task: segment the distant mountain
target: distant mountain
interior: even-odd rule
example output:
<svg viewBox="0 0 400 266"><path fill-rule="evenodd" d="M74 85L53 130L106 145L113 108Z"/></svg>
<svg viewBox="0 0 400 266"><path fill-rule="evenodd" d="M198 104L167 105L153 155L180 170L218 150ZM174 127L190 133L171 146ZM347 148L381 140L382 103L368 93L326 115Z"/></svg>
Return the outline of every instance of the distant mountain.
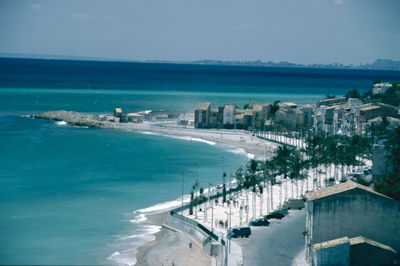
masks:
<svg viewBox="0 0 400 266"><path fill-rule="evenodd" d="M267 62L263 62L259 60L253 61L231 61L209 60L200 60L196 61L186 62L185 63L201 64L220 65L232 65L255 66L262 66L285 67L294 67L317 68L324 68L347 69L366 69L389 70L400 70L400 61L395 61L388 59L376 59L373 63L369 64L351 65L345 65L337 63L329 64L307 64L309 65L292 63L286 61L274 62L271 61Z"/></svg>
<svg viewBox="0 0 400 266"><path fill-rule="evenodd" d="M376 59L372 64L349 65L345 65L337 63L329 64L298 64L285 61L275 62L270 61L264 62L260 60L248 61L234 61L212 60L179 61L161 60L127 60L104 58L100 58L76 56L53 55L39 54L30 54L8 53L0 53L0 57L9 58L22 58L45 59L77 60L100 61L110 61L133 62L162 63L185 64L219 65L253 66L261 66L284 67L294 67L317 68L353 69L365 69L388 70L400 70L400 61L395 61L388 59Z"/></svg>
<svg viewBox="0 0 400 266"><path fill-rule="evenodd" d="M400 68L400 61L395 61L388 59L376 59L372 64L360 65L360 68L373 69L396 70L399 70Z"/></svg>

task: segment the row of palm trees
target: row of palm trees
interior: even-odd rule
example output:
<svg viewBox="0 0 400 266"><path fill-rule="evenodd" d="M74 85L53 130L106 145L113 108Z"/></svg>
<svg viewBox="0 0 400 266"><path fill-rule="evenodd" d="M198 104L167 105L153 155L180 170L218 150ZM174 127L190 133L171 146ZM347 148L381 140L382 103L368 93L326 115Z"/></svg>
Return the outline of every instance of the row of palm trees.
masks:
<svg viewBox="0 0 400 266"><path fill-rule="evenodd" d="M288 191L288 184L292 183L291 189L292 198L295 194L294 187L296 187L296 198L303 194L304 180L306 183L306 190L311 190L321 188L327 185L329 181L336 181L343 177L355 167L361 167L364 163L365 156L369 154L371 143L368 139L357 135L351 137L335 135L330 136L322 134L318 134L304 133L304 147L297 149L297 148L285 145L278 147L273 157L262 161L252 159L247 163L245 167L241 167L236 171L235 176L237 187L236 191L244 191L246 194L246 206L249 206L249 192L252 191L252 207L253 219L256 215L256 197L259 196L260 201L260 213L263 208L263 193L269 193L266 204L267 212L273 209L274 201L272 187L277 184L279 185L279 203L281 203L289 198ZM191 194L190 213L193 214L192 210L194 205L196 212L196 206L206 201L198 182L196 181L192 188ZM313 174L312 188L309 189L309 181L308 176L312 170ZM222 188L221 195L226 195L226 190ZM195 192L200 188L197 198ZM284 194L282 185L284 182L285 185ZM248 211L246 216L248 221Z"/></svg>

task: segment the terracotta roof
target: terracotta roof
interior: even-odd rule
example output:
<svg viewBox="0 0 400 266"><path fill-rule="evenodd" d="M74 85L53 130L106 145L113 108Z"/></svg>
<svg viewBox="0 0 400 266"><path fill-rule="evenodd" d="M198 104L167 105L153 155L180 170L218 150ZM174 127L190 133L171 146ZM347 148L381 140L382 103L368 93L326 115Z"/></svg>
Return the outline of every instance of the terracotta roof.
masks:
<svg viewBox="0 0 400 266"><path fill-rule="evenodd" d="M200 102L196 105L195 110L206 110L210 107L211 103L209 102Z"/></svg>
<svg viewBox="0 0 400 266"><path fill-rule="evenodd" d="M350 180L347 181L347 182L339 184L323 189L318 190L314 192L308 193L307 192L305 196L307 200L312 201L327 197L338 194L348 191L356 189L360 189L377 195L388 199L392 199L391 198L377 192L370 188L357 183Z"/></svg>

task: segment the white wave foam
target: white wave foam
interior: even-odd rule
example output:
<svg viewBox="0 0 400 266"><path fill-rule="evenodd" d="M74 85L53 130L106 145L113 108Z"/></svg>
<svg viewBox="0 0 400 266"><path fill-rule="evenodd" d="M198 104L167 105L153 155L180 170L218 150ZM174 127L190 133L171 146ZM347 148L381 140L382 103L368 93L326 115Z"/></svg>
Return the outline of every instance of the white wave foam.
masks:
<svg viewBox="0 0 400 266"><path fill-rule="evenodd" d="M154 213L166 211L175 208L180 207L182 203L182 199L180 198L177 199L172 201L170 201L154 205L147 208L142 209L138 210L138 212L143 213ZM184 203L188 203L190 200L190 196L188 195L184 195Z"/></svg>
<svg viewBox="0 0 400 266"><path fill-rule="evenodd" d="M217 143L212 141L202 139L200 138L190 138L191 142L192 141L202 142L210 145L214 145Z"/></svg>
<svg viewBox="0 0 400 266"><path fill-rule="evenodd" d="M140 230L144 232L141 234L137 234L120 237L119 236L118 240L124 240L136 238L142 238L147 236L152 235L160 231L161 227L162 226L148 225L146 226L144 226L143 230Z"/></svg>
<svg viewBox="0 0 400 266"><path fill-rule="evenodd" d="M160 231L161 226L148 225L143 227L136 231L140 232L139 234L135 234L122 237L119 237L117 240L121 250L117 251L110 255L107 259L113 262L113 264L122 265L126 266L135 265L137 261L136 258L137 248L142 245L155 239L154 234Z"/></svg>
<svg viewBox="0 0 400 266"><path fill-rule="evenodd" d="M254 159L255 157L255 155L250 153L247 153L247 157L250 159Z"/></svg>
<svg viewBox="0 0 400 266"><path fill-rule="evenodd" d="M138 131L138 132L143 134L150 135L163 136L181 140L190 141L200 142L205 143L211 145L216 145L216 142L210 141L211 140L206 140L201 138L197 138L189 136L182 136L169 134L165 134L153 132L147 131Z"/></svg>
<svg viewBox="0 0 400 266"><path fill-rule="evenodd" d="M108 260L112 261L118 265L122 265L131 266L135 265L137 261L136 258L136 256L132 256L132 254L136 254L134 253L129 252L126 250L122 252L118 252L120 251L115 252L107 258ZM135 252L134 248L130 251Z"/></svg>
<svg viewBox="0 0 400 266"><path fill-rule="evenodd" d="M135 224L143 222L147 220L147 218L145 214L141 213L140 212L137 216L137 218L130 220L131 223L135 223Z"/></svg>
<svg viewBox="0 0 400 266"><path fill-rule="evenodd" d="M231 150L233 149L231 149L226 151L240 155L244 155L248 158L250 159L254 159L255 157L255 155L251 153L246 152L243 148L238 148L236 149Z"/></svg>
<svg viewBox="0 0 400 266"><path fill-rule="evenodd" d="M67 123L66 121L57 121L56 124L60 126L64 126L68 124Z"/></svg>
<svg viewBox="0 0 400 266"><path fill-rule="evenodd" d="M162 134L154 133L156 132L144 131L140 131L140 133L147 135L155 135L159 136Z"/></svg>

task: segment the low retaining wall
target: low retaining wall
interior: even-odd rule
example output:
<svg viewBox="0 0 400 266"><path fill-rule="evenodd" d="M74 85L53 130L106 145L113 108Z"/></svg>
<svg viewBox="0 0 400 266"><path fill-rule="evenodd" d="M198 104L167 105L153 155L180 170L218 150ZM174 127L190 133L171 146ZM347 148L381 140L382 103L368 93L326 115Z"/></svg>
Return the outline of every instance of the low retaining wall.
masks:
<svg viewBox="0 0 400 266"><path fill-rule="evenodd" d="M171 215L167 217L166 222L167 225L177 229L193 237L199 241L204 252L208 255L217 257L221 257L222 248L220 244L212 241L215 236L218 242L218 237L210 231L210 235L202 229L200 224L192 220L182 216L178 218Z"/></svg>
<svg viewBox="0 0 400 266"><path fill-rule="evenodd" d="M172 216L168 216L166 220L166 224L170 226L186 233L196 238L201 244L203 248L206 244L207 244L209 236L205 233L200 230L196 225L189 223L180 219L178 219Z"/></svg>

